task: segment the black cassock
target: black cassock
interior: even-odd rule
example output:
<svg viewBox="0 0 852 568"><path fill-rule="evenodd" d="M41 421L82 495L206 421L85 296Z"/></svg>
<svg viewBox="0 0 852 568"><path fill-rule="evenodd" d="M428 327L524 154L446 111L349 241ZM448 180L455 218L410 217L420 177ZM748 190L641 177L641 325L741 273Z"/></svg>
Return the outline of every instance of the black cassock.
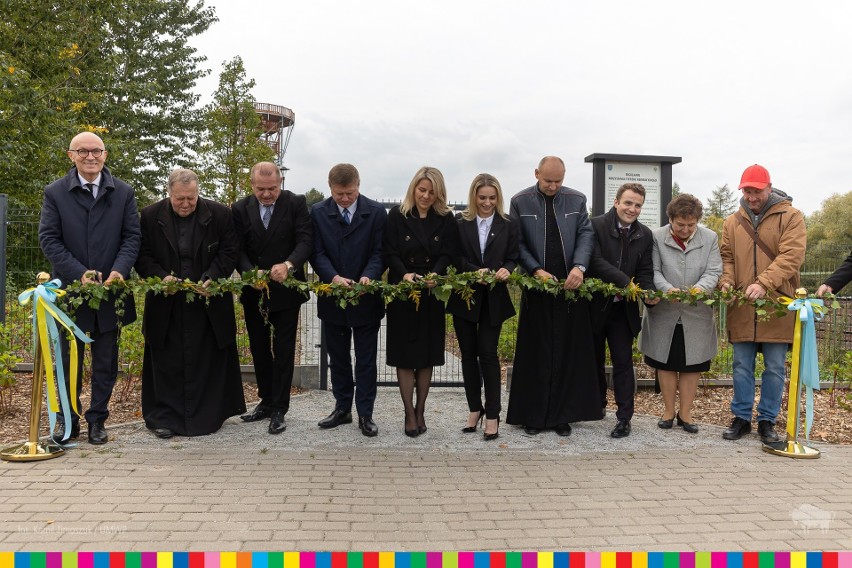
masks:
<svg viewBox="0 0 852 568"><path fill-rule="evenodd" d="M192 436L209 434L218 430L227 418L246 412L236 344L236 327L232 294L186 301L185 292L169 296L159 296L149 292L146 297L143 331L146 340L143 365L142 390L142 411L148 428L168 428L180 435ZM173 214L167 200L152 205L142 211L143 245L136 267L141 277L171 275L196 281L230 276L236 264L238 246L229 210L223 206L200 199L196 212L183 219Z"/></svg>
<svg viewBox="0 0 852 568"><path fill-rule="evenodd" d="M516 349L506 423L542 429L552 428L560 424L602 419L601 404L597 383L597 374L594 365L592 335L589 316L589 305L586 300L570 301L541 292L524 291L519 318Z"/></svg>
<svg viewBox="0 0 852 568"><path fill-rule="evenodd" d="M544 429L573 422L602 419L602 407L594 358L593 338L588 300L571 301L543 292L525 290L522 297L511 386L506 420L508 424ZM544 269L560 280L568 276L556 222L552 196L547 196Z"/></svg>

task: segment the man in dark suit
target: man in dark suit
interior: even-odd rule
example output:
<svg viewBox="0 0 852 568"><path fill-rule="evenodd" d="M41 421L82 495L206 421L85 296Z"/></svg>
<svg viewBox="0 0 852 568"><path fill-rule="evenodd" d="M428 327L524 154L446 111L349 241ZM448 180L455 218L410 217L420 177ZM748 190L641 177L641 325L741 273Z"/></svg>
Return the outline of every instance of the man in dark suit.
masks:
<svg viewBox="0 0 852 568"><path fill-rule="evenodd" d="M310 262L321 281L350 287L356 283L367 284L380 278L384 270L381 253L382 238L387 220L387 213L382 205L359 194L360 180L358 171L352 164L339 164L330 169L328 181L332 196L313 206L311 212L314 231L314 251ZM329 416L319 422L320 428L331 428L352 422L351 407L354 399L359 418L359 428L365 436L376 436L379 430L372 418L373 408L376 395L378 334L384 313L383 298L374 294L365 294L359 300L358 304L340 308L332 297L320 297L317 301L319 318L323 320L330 363L332 388L336 403L335 408ZM353 338L355 353L354 383L350 351Z"/></svg>
<svg viewBox="0 0 852 568"><path fill-rule="evenodd" d="M52 266L52 276L67 284L78 279L84 284L108 285L128 277L139 252L141 240L138 211L133 190L129 185L113 176L105 165L107 153L102 139L91 132L83 132L72 138L67 155L74 165L65 176L45 187L39 230L40 247ZM77 325L91 336L92 367L90 408L84 413L88 426L88 441L93 444L104 444L109 440L104 424L109 415L108 405L117 376L119 324L113 297L101 302L98 311L82 305L75 311L74 318ZM130 294L125 301L120 323L125 326L136 319L134 299ZM76 438L79 434L79 417L75 415L64 438ZM69 370L68 343L62 338L62 354L65 370ZM83 343L78 341L78 377L82 377L82 355ZM64 432L67 426L63 421L60 426ZM65 372L66 384L71 373ZM77 408L81 408L78 393Z"/></svg>
<svg viewBox="0 0 852 568"><path fill-rule="evenodd" d="M289 277L305 281L304 265L313 250L313 233L305 197L281 189L282 178L278 167L270 162L259 162L252 167L250 176L253 193L232 205L235 226L241 245L241 251L238 269L242 272L256 268L270 274L269 297L263 291L247 287L243 289L241 296L259 393L261 400L252 413L240 417L249 423L270 417L269 434L278 434L286 429L285 415L288 411L294 368L296 334L301 304L307 301L307 296L280 284Z"/></svg>
<svg viewBox="0 0 852 568"><path fill-rule="evenodd" d="M850 253L843 263L830 276L817 290L817 295L821 297L826 293L837 294L852 280L852 253Z"/></svg>
<svg viewBox="0 0 852 568"><path fill-rule="evenodd" d="M643 289L654 290L652 253L653 239L650 229L639 222L638 218L645 199L645 189L640 183L625 183L617 191L613 206L606 214L591 219L596 238L587 276L624 288L633 281ZM630 435L634 404L634 377L632 354L633 341L641 329L641 324L638 303L621 297L603 297L596 295L592 308L595 359L602 404L605 408L607 387L604 368L606 344L609 344L613 373L613 390L617 408L617 424L610 434L614 438L622 438Z"/></svg>

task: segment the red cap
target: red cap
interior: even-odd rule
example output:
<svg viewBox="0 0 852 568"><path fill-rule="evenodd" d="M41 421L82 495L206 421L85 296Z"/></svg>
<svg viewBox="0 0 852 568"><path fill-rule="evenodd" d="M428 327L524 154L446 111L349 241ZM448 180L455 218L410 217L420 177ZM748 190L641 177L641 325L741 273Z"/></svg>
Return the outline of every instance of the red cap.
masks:
<svg viewBox="0 0 852 568"><path fill-rule="evenodd" d="M750 166L743 172L739 188L740 189L747 187L753 188L761 190L765 188L771 184L769 172L762 166L756 164L751 166Z"/></svg>

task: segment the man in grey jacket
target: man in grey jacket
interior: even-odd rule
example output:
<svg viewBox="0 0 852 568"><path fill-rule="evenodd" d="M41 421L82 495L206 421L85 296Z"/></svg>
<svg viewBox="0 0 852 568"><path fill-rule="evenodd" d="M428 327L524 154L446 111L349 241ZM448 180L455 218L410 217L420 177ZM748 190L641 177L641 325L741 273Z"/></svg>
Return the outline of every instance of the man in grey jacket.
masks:
<svg viewBox="0 0 852 568"><path fill-rule="evenodd" d="M536 435L543 429L553 428L559 436L571 435L571 422L602 419L600 394L597 385L588 301L566 300L562 294L554 295L543 291L525 290L522 299L512 380L506 423L523 425L528 435ZM535 171L537 184L520 192L511 199L511 216L520 228L520 266L527 273L543 280L557 279L566 291L577 289L582 283L594 246L594 232L588 216L585 195L562 185L565 174L564 162L559 157L549 156L542 159Z"/></svg>

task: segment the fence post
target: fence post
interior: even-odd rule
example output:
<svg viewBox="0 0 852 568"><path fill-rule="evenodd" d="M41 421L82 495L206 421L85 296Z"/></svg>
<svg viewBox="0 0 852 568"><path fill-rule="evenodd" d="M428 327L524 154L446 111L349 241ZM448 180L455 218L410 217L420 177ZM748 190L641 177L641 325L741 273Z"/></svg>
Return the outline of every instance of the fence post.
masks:
<svg viewBox="0 0 852 568"><path fill-rule="evenodd" d="M5 323L5 307L7 267L7 228L8 196L5 194L0 194L0 323Z"/></svg>

